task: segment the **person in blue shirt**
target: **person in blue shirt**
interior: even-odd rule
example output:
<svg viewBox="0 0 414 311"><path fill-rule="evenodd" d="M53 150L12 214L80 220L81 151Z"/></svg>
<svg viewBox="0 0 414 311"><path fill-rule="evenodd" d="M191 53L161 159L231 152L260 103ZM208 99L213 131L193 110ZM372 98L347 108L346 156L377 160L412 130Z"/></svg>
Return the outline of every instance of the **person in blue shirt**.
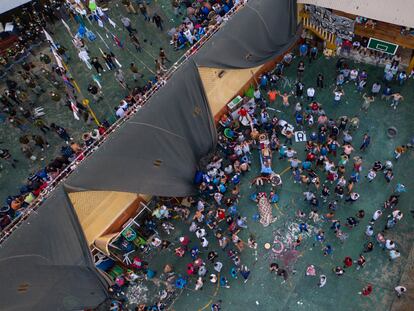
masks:
<svg viewBox="0 0 414 311"><path fill-rule="evenodd" d="M299 48L300 56L304 57L305 56L307 55L308 51L308 45L306 43L302 43L304 44L301 44Z"/></svg>
<svg viewBox="0 0 414 311"><path fill-rule="evenodd" d="M266 88L268 83L268 78L266 74L263 74L261 77L260 81L260 85L262 88Z"/></svg>
<svg viewBox="0 0 414 311"><path fill-rule="evenodd" d="M306 223L302 223L300 224L299 225L299 229L301 233L305 231L306 232L308 232L308 228Z"/></svg>
<svg viewBox="0 0 414 311"><path fill-rule="evenodd" d="M312 163L310 161L306 160L307 161L303 161L302 166L303 169L305 170L309 170L311 167Z"/></svg>
<svg viewBox="0 0 414 311"><path fill-rule="evenodd" d="M328 148L324 145L320 148L320 154L323 156L327 156L328 152Z"/></svg>
<svg viewBox="0 0 414 311"><path fill-rule="evenodd" d="M383 80L385 81L383 82L389 83L393 80L394 76L391 70L389 70L385 72Z"/></svg>
<svg viewBox="0 0 414 311"><path fill-rule="evenodd" d="M303 121L304 119L302 114L298 112L299 113L296 113L295 117L297 125L303 126L301 125L303 125Z"/></svg>
<svg viewBox="0 0 414 311"><path fill-rule="evenodd" d="M225 185L222 183L219 185L219 189L221 193L225 193L227 189Z"/></svg>
<svg viewBox="0 0 414 311"><path fill-rule="evenodd" d="M337 141L333 140L331 140L328 145L329 150L336 158L337 153L337 149L339 145Z"/></svg>
<svg viewBox="0 0 414 311"><path fill-rule="evenodd" d="M311 60L316 60L317 58L318 50L316 46L313 46L310 51L309 58L310 63L313 61Z"/></svg>
<svg viewBox="0 0 414 311"><path fill-rule="evenodd" d="M323 250L324 254L324 256L331 255L333 252L333 250L330 244L327 244L324 248Z"/></svg>
<svg viewBox="0 0 414 311"><path fill-rule="evenodd" d="M381 98L382 100L386 99L384 100L388 101L390 97L393 93L392 89L388 86L384 88L383 91Z"/></svg>
<svg viewBox="0 0 414 311"><path fill-rule="evenodd" d="M370 143L370 139L371 139L369 135L365 133L363 137L363 141L361 146L360 149L362 151L363 151L368 147Z"/></svg>
<svg viewBox="0 0 414 311"><path fill-rule="evenodd" d="M326 133L322 131L321 131L318 136L318 140L320 144L324 144L326 141Z"/></svg>

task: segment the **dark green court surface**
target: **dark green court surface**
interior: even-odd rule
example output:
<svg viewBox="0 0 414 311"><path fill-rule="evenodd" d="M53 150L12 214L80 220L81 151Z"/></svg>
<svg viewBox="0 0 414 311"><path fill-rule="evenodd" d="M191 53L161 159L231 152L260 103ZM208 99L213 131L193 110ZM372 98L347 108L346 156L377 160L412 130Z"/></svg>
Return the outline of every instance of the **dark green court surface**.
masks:
<svg viewBox="0 0 414 311"><path fill-rule="evenodd" d="M369 133L373 141L367 151L354 153L363 157L362 181L353 188L361 195L360 200L352 205L340 202L335 217L345 223L347 217L354 216L358 210L364 209L366 215L355 228L351 229L341 226L348 237L343 243L336 237L328 220L315 223L311 220L306 220L312 230L303 236L303 241L296 251L289 250L277 256L263 247L266 242L272 245L275 238L284 244L285 249L289 248L288 240L297 238L298 219L295 214L299 209L309 213L309 205L303 201L303 193L307 189L302 184L294 184L287 160L279 160L274 156L273 169L282 175L283 187L279 190L280 202L273 209L273 215L278 219L266 229L252 217L258 212L256 204L248 197L257 189L250 186L250 181L259 174L259 156L257 150L253 151L253 164L251 170L242 177L240 202L238 212L248 218L248 228L242 230L239 236L245 243L252 234L258 241L257 252L246 245L240 260L252 270L246 284L240 274L237 280L231 277L230 270L233 266L226 253L219 248L211 230L207 229L210 241L209 248L201 254L204 259L209 251L216 250L219 254L218 260L225 264L221 272L229 281L230 289L209 282L207 276L202 291L194 291L195 277L190 278L186 289L178 292L172 310L210 310L212 302L221 301L224 310L390 310L396 298L394 287L400 284L401 277L412 262L408 259L413 246L411 204L413 185L411 164L414 154L410 151L394 164L395 179L388 184L380 172L372 183L368 183L365 176L375 160L392 160L394 147L410 141L413 134L412 81L401 87L395 82L392 86L395 91L401 91L406 100L395 110L391 109L388 102L378 99L373 103L367 113L361 111L362 97L353 84L344 85L345 96L339 106L333 105L333 94L336 58L326 59L322 57L313 63L306 65L304 82L306 86L316 85L316 76L320 71L325 75L326 88L317 91L317 100L322 104L328 116L335 119L343 115L360 117L360 128L354 132L354 146L358 149L364 133ZM382 207L384 201L392 194L397 183L404 183L409 191L401 195L398 207L404 214L404 218L392 229L386 232L386 237L395 240L402 256L391 263L387 251L382 250L372 238L375 246L371 253L364 254L368 262L363 269L357 270L355 264L340 278L331 271L336 266L343 266L343 260L347 255L356 260L369 240L364 233L374 211ZM158 279L166 279L162 269L166 263L172 264L176 273L186 278L186 265L192 261L188 255L183 258L175 257L173 247L150 255L150 268L156 270ZM189 223L184 224L179 221L172 221L177 230L170 236L162 236L177 245L179 236L188 235L192 241L191 246L200 245L194 234L188 231ZM296 100L292 95L290 108L283 107L280 98L271 106L277 116L294 124L293 113ZM382 79L382 69L349 61L350 68L365 69L368 73L369 86L373 81ZM144 287L145 295L135 297L134 302L154 303L157 289L152 282L145 282ZM282 83L282 91L292 89L296 75L297 60L285 71L289 83ZM281 277L269 272L270 262L276 262L288 271L288 278L285 283ZM386 219L390 211L386 211L381 219L375 223L375 233L383 230ZM326 232L326 242L320 243L315 241L315 232L318 228ZM373 285L373 292L368 298L358 294L368 283ZM293 143L293 148L298 152L300 160L304 158L304 143ZM394 139L388 138L386 129L394 125L399 132ZM317 276L305 276L306 268L311 264L315 266ZM332 256L324 256L322 250L329 243L334 249ZM320 274L328 276L326 286L318 288ZM328 210L325 202L320 209L320 214L326 214ZM347 165L347 176L352 172L352 162ZM214 272L212 264L208 263L209 274ZM321 182L326 179L320 169ZM276 243L275 248L279 249L280 245ZM409 297L402 297L402 302Z"/></svg>
<svg viewBox="0 0 414 311"><path fill-rule="evenodd" d="M115 29L107 23L103 29L96 24L86 22L85 26L96 34L97 38L93 43L85 39L91 58L95 56L99 58L101 65L106 66L101 57L101 50L108 53L108 48L114 53L121 64L129 87L142 86L155 76L155 59L159 57L159 48L163 48L171 63L166 63L167 68L183 54L185 50L175 51L170 42L171 37L166 33L172 28L180 24L184 15L174 16L170 0L153 1L148 7L149 14L158 13L164 19L164 30L160 31L154 23L145 21L141 14L129 14L119 0L110 3L108 14L117 25ZM38 148L34 147L34 153L37 157L37 161L31 161L24 156L20 149L19 137L24 135L43 134L34 125L28 124L28 130L24 132L13 126L8 122L0 118L0 148L9 149L13 157L19 160L15 170L6 162L0 161L0 200L4 201L7 196L18 194L20 186L24 184L28 176L47 164L52 159L60 154L60 150L64 143L57 135L51 132L45 135L51 146L43 152ZM42 64L38 58L42 51L51 55L48 45L44 44L34 48L35 56L30 56L27 60L33 62L36 66L33 71L41 77L38 82L46 91L45 95L37 96L27 89L29 100L33 102L35 107L43 107L47 124L55 123L66 128L72 137L77 141L81 141L82 134L95 128L95 123L87 124L82 120L76 122L69 108L51 101L49 91L57 91L49 81L45 79L40 72ZM76 49L71 42L72 38L61 22L57 22L54 26L48 28L54 40L65 47L70 58L67 64L70 72L80 88L83 95L93 100L87 90L89 82L94 84L92 76L96 74L95 69L89 70L79 58ZM113 71L106 70L101 77L104 100L90 105L100 121L107 120L112 123L115 119L114 109L128 93L118 83L115 79ZM142 53L137 52L129 40L128 33L123 27L120 18L127 15L131 20L142 46ZM21 66L15 65L9 75L1 81L0 90L5 90L5 79L12 79L19 83L19 86L25 88L25 84L16 72L21 70ZM135 82L128 67L133 61L144 77ZM79 25L73 20L66 20L73 34L77 32ZM117 36L125 46L121 49L115 44L112 35ZM64 98L64 92L60 90L60 95ZM180 10L184 13L184 5ZM98 35L102 36L103 40Z"/></svg>

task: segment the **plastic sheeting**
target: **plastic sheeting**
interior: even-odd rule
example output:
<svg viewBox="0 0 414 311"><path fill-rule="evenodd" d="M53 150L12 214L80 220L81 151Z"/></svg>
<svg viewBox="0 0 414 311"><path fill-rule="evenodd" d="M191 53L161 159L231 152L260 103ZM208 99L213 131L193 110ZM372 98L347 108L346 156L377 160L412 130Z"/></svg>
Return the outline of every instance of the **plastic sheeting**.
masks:
<svg viewBox="0 0 414 311"><path fill-rule="evenodd" d="M225 68L249 68L263 64L285 51L296 39L296 1L286 0L251 0L196 54L180 67L171 79L149 101L140 111L123 125L88 159L83 162L67 181L69 186L85 190L100 190L130 192L164 196L184 196L194 194L196 190L193 184L194 174L201 158L214 149L217 141L213 118L198 71L197 66Z"/></svg>
<svg viewBox="0 0 414 311"><path fill-rule="evenodd" d="M15 0L11 1L7 0L0 0L0 14L2 14L8 11L18 7L22 5L31 1L33 0Z"/></svg>
<svg viewBox="0 0 414 311"><path fill-rule="evenodd" d="M88 159L83 162L67 181L68 186L86 190L106 190L139 193L164 196L184 196L193 194L195 190L193 180L197 166L201 158L215 148L216 142L216 129L197 69L191 58L180 67L171 79L142 107L140 111L123 125Z"/></svg>
<svg viewBox="0 0 414 311"><path fill-rule="evenodd" d="M3 243L0 252L0 273L1 277L0 310L77 310L97 306L107 298L107 289L108 285L96 269L82 231L74 211L63 189L59 187L48 200Z"/></svg>
<svg viewBox="0 0 414 311"><path fill-rule="evenodd" d="M77 169L66 181L70 189L132 192L164 196L183 196L194 194L193 178L200 159L213 150L217 141L214 122L198 71L197 66L221 68L244 68L255 67L270 60L288 48L296 39L296 2L289 0L250 0L248 6L239 11L199 52L195 57L190 58L141 110L118 129L93 155L82 162ZM0 294L0 310L76 310L97 306L106 299L106 283L94 266L84 235L69 199L60 186L35 213L3 243L0 252L0 273L2 280Z"/></svg>
<svg viewBox="0 0 414 311"><path fill-rule="evenodd" d="M285 51L297 40L297 8L295 0L251 0L220 30L219 30L211 40L205 44L195 57L196 65L200 66L214 68L251 68L266 63Z"/></svg>

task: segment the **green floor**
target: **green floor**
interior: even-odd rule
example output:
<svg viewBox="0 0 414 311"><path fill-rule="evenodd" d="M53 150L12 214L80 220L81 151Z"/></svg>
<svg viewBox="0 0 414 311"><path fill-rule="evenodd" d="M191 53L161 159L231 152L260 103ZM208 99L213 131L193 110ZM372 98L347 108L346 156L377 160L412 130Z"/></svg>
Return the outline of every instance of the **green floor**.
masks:
<svg viewBox="0 0 414 311"><path fill-rule="evenodd" d="M304 240L298 251L297 262L289 267L289 280L284 284L282 278L269 273L268 267L272 259L271 253L264 249L264 243L272 243L276 232L282 236L291 234L288 228L299 221L294 215L299 208L309 213L309 207L303 200L304 185L294 184L289 169L282 175L283 187L279 192L281 200L272 213L278 218L276 222L266 228L251 218L257 213L257 206L248 198L255 189L249 187L249 181L259 174L258 155L255 150L253 168L242 180L241 199L238 212L248 217L248 228L239 234L245 242L252 233L258 240L257 255L253 250L246 247L241 256L242 263L246 264L252 271L247 283L243 282L241 277L235 280L230 276L229 271L232 266L226 254L220 250L209 230L210 242L209 250L217 250L224 265L221 275L225 275L230 282L230 288L221 288L205 280L203 291L194 291L195 278L191 279L187 289L183 290L172 306L172 310L210 310L210 303L221 300L224 310L389 310L396 297L392 289L397 286L407 264L407 260L413 244L411 207L412 191L414 183L411 177L411 162L414 156L411 151L394 164L395 179L388 185L381 174L370 184L362 177L362 181L354 188L361 196L360 200L353 205L340 204L335 217L344 223L347 217L354 216L358 210L365 209L366 216L357 227L351 230L342 225L342 229L350 236L342 245L335 236L328 223L324 222L316 224L307 222L315 228L322 228L326 234L326 244L331 244L335 250L331 256L324 257L320 243L314 244L314 234ZM342 115L353 116L357 114L361 121L360 129L354 134L354 146L359 147L364 132L370 133L372 143L368 150L361 154L364 160L362 176L365 175L375 160L385 161L391 159L395 146L408 142L412 136L414 128L412 120L414 112L411 107L413 82L409 81L403 88L393 84L394 91L401 90L405 100L395 112L386 101L377 100L367 113L361 113L360 108L362 102L361 95L355 91L355 86L350 84L345 85L345 98L339 107L333 107L333 85L329 85L328 81L334 81L336 59L320 58L311 65L306 62L305 85L315 85L317 73L323 72L327 86L323 91L317 91L317 99L323 106L329 117L336 118ZM338 278L331 270L338 265L342 266L345 256L350 256L356 260L367 242L364 232L373 212L378 209L393 191L396 183L404 183L409 191L402 195L398 207L404 213L404 217L395 228L386 233L386 237L395 240L402 255L400 259L390 263L388 254L377 246L372 253L366 254L367 262L365 267L357 272L355 265L347 270L344 276ZM185 276L186 264L191 262L191 257L177 258L172 252L164 250L151 256L150 267L158 271L159 277L166 262L173 264L176 272ZM376 79L381 80L383 69L361 64L352 64L350 68L356 67L367 70L369 77L369 86ZM174 235L165 238L176 243L179 235L188 234L194 242L191 246L198 244L195 235L188 232L188 224L175 222L177 229ZM306 267L311 264L315 265L318 275L323 274L327 275L327 285L321 289L317 285L319 277L305 276ZM278 116L293 123L293 105L297 102L291 98L291 106L285 109L278 100L275 108L281 111ZM274 159L273 168L275 172L283 172L288 166L287 161ZM369 283L373 284L374 290L369 298L357 294L360 290ZM397 126L398 134L395 139L389 139L386 134L386 129L390 126ZM383 229L388 211L375 223L375 233ZM296 62L285 72L292 82L296 78ZM304 143L294 143L293 148L297 150L302 159L304 155ZM283 259L275 259L281 267L285 267ZM320 208L320 214L328 212L326 206ZM209 274L214 272L212 264L208 263ZM352 167L352 163L347 168L348 175ZM148 296L146 302L154 301ZM205 251L203 257L208 256Z"/></svg>
<svg viewBox="0 0 414 311"><path fill-rule="evenodd" d="M169 29L180 24L183 15L175 17L169 0L152 1L149 7L149 14L158 13L164 19L164 32L157 29L154 23L146 22L141 14L128 14L120 1L110 1L108 15L117 25L116 30L108 24L107 27L110 33L96 24L86 23L86 27L96 33L100 34L120 62L128 83L131 87L142 86L150 79L154 77L155 67L155 60L158 56L160 47L163 47L168 58L173 62L183 54L185 50L175 51L169 43L171 37L166 33ZM31 124L28 131L24 133L7 122L0 123L0 148L9 149L12 154L19 162L15 170L7 163L0 160L0 202L3 202L8 195L18 195L20 186L24 184L28 175L43 167L52 159L60 154L60 150L64 143L57 135L51 132L46 135L51 147L42 153L38 147L33 147L34 153L39 159L33 162L27 159L20 150L19 137L23 135L43 134ZM79 141L83 133L94 128L95 124L87 124L82 120L76 121L68 107L59 106L51 100L48 94L50 90L56 90L49 82L41 78L40 83L47 92L39 97L28 91L29 98L35 103L35 107L42 106L46 114L44 119L48 125L53 122L66 128L72 137ZM73 45L69 34L61 22L57 22L54 27L50 27L53 39L68 49L69 60L68 64L69 70L78 84L84 96L88 97L87 87L89 83L93 83L92 74L96 73L94 68L90 71L77 55L77 51ZM97 104L90 104L100 121L107 120L111 122L115 121L114 109L127 94L125 90L121 88L115 79L113 70L102 74L102 82L104 99ZM138 53L128 40L128 32L122 27L121 16L127 16L131 19L133 27L138 30L138 36L143 49L142 53ZM106 46L98 36L96 40L92 42L85 41L92 57L97 56L105 68L105 64L102 59L100 49L107 52ZM30 61L35 62L37 66L34 70L38 73L40 66L39 55L41 51L49 52L49 47L45 44L34 49L37 57L29 57ZM129 66L133 61L145 77L141 80L134 82ZM21 85L25 85L17 76L17 71L21 70L20 66L15 66L8 77L15 80ZM106 33L110 37L111 33L119 37L124 44L124 48L120 49L111 38L107 38ZM66 20L73 34L77 32L78 27L74 20ZM6 78L0 81L0 91L4 88ZM183 5L181 12L185 10ZM166 67L171 66L167 62Z"/></svg>
<svg viewBox="0 0 414 311"><path fill-rule="evenodd" d="M183 291L173 305L173 310L190 310L209 309L211 302L222 300L223 310L332 310L389 310L395 296L392 289L397 285L407 263L407 259L413 243L411 209L411 194L414 184L410 175L412 152L401 158L395 166L395 179L390 185L379 175L370 185L364 180L355 187L362 198L354 205L340 206L336 217L344 222L347 217L354 216L357 210L364 209L367 216L356 228L349 232L349 239L343 244L338 243L327 223L317 224L327 233L327 241L335 248L332 257L323 257L320 245L313 246L313 236L305 240L299 248L300 256L293 267L297 272L289 275L288 282L281 284L283 280L269 273L270 253L263 248L264 243L273 241L275 230L283 234L289 234L287 227L298 222L294 215L299 208L309 211L302 200L302 185L294 184L289 171L283 174L283 188L279 193L281 200L273 215L279 219L266 229L252 219L258 208L248 197L255 190L249 187L249 181L259 173L258 154L254 154L254 162L251 172L243 177L242 194L239 211L248 218L249 228L239 235L245 242L251 233L258 239L257 255L247 247L242 254L242 262L248 265L252 272L246 285L241 279L233 280L228 273L231 266L226 253L219 251L219 260L225 264L222 272L230 282L231 288L220 288L206 281L202 291L194 292L194 280L190 281L189 288ZM395 84L395 90L401 90L405 100L395 112L386 102L379 100L372 104L367 114L360 112L362 100L352 84L344 87L346 95L340 107L333 107L333 85L326 88L316 96L330 117L359 115L362 123L354 139L358 147L364 132L369 132L372 139L371 147L363 155L364 160L363 173L378 159L384 161L391 158L394 147L410 140L413 135L413 81L409 81L402 89ZM341 265L344 257L349 255L355 260L367 241L364 234L365 228L372 214L391 193L397 182L405 183L409 192L402 195L398 208L406 215L387 236L395 240L402 254L400 260L390 263L386 253L377 248L367 256L367 266L358 272L353 266L342 278L338 278L330 271L334 266ZM15 194L30 172L34 172L59 152L63 142L53 134L48 134L47 138L52 146L43 156L37 149L38 156L46 159L30 163L21 154L18 142L20 131L3 122L0 126L1 148L7 148L20 161L16 170L4 163L0 173L0 201L10 194ZM152 75L149 69L154 70L154 59L158 54L159 48L163 47L172 61L176 60L182 52L174 52L169 44L169 37L155 28L154 24L146 23L141 15L131 17L139 33L145 51L138 53L128 43L124 50L115 47L110 39L104 38L120 61L129 82L134 84L126 66L133 61L140 67L147 78ZM75 121L68 108L58 107L44 95L35 102L45 108L48 123L55 122L67 128L73 137L80 137L82 133L92 128L81 121ZM92 105L100 120L113 117L113 108L126 93L116 82L111 71L102 75L105 100L98 105ZM67 32L61 24L54 31L54 39L69 48L71 59L68 64L74 77L78 82L84 95L92 74L78 59ZM320 59L305 69L305 85L315 85L317 73L322 72L325 76L325 82L334 81L336 59ZM166 262L172 263L176 271L185 275L185 265L191 261L190 257L181 260L166 250L152 256L151 267L158 271L159 277ZM172 12L169 0L153 1L150 7L164 17L166 30L180 22L172 19ZM305 276L305 268L314 263L318 274L326 274L328 278L327 285L322 289L317 288L318 278ZM370 84L375 80L382 78L382 69L356 63L357 68L368 70ZM293 123L293 106L296 101L292 100L290 108L283 108L279 100L276 104L279 116ZM118 1L112 1L110 15L120 27L120 14L127 14ZM188 234L188 225L175 222L177 229L173 236L166 238L172 241L181 234ZM357 294L368 282L374 285L374 292L369 298L362 297ZM106 46L98 40L87 44L93 55L100 55L99 49ZM275 159L273 164L275 172L283 172L288 165L285 161ZM386 129L390 126L397 126L398 136L391 141L386 135ZM296 75L296 62L285 72L293 83ZM110 30L125 41L126 32L120 29ZM293 146L303 158L303 143L297 143ZM376 225L375 230L384 228L385 216ZM94 31L104 34L97 26L86 25ZM74 33L75 22L67 21ZM210 249L220 249L212 241ZM154 300L148 294L148 303ZM282 267L284 262L278 260ZM145 63L148 69L141 62Z"/></svg>

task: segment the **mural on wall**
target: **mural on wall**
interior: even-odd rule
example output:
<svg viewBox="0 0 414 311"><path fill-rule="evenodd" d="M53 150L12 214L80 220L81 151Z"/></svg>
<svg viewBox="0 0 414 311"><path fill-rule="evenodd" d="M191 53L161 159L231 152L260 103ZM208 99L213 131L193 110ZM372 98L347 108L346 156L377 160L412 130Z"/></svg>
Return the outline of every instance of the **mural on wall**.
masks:
<svg viewBox="0 0 414 311"><path fill-rule="evenodd" d="M341 38L344 39L352 40L353 36L355 21L351 19L334 14L328 9L312 5L306 5L305 7L306 11L310 13L310 19L312 23L316 25L321 27L327 31L332 33Z"/></svg>

